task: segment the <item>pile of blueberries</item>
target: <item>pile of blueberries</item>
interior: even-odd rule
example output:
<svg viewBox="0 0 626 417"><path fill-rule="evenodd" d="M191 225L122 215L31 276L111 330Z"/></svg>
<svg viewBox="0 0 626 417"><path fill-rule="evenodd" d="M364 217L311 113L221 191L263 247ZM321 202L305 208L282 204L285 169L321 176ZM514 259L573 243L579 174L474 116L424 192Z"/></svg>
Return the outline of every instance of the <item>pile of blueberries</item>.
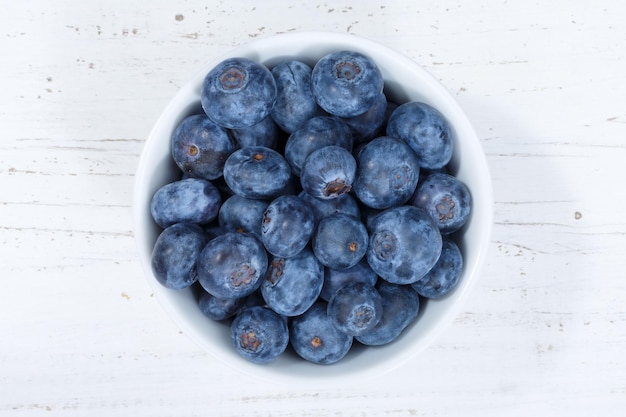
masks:
<svg viewBox="0 0 626 417"><path fill-rule="evenodd" d="M385 96L383 76L373 59L357 51L338 51L325 55L312 67L298 60L288 60L271 68L247 58L232 58L222 61L207 74L201 87L201 112L183 118L171 137L171 153L182 174L180 178L159 188L151 199L151 216L162 229L154 245L151 262L154 275L163 286L176 290L194 286L199 308L208 317L230 326L232 343L238 353L254 363L269 363L290 347L306 361L327 365L342 359L354 344L377 346L393 342L416 317L425 298L442 298L457 285L463 269L463 256L455 242L471 212L471 195L466 185L447 171L454 148L449 123L436 108L421 102L394 103Z"/></svg>

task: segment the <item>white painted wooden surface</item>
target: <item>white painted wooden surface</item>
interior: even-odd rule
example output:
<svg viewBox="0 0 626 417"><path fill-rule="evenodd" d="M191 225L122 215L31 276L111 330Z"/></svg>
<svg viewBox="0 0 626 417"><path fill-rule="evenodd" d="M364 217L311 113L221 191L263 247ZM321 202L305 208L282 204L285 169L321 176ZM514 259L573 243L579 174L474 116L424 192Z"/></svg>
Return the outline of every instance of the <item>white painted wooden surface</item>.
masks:
<svg viewBox="0 0 626 417"><path fill-rule="evenodd" d="M270 1L121 0L91 1L6 0L0 22L0 416L58 415L63 416L377 416L624 415L626 398L626 3L619 0L342 1L338 2ZM488 262L469 303L437 343L405 367L371 383L319 391L261 385L242 378L208 356L174 326L151 294L136 257L130 214L133 177L143 142L167 101L207 57L257 37L298 30L325 30L354 33L395 47L420 63L452 91L474 124L486 152L495 184L495 225Z"/></svg>

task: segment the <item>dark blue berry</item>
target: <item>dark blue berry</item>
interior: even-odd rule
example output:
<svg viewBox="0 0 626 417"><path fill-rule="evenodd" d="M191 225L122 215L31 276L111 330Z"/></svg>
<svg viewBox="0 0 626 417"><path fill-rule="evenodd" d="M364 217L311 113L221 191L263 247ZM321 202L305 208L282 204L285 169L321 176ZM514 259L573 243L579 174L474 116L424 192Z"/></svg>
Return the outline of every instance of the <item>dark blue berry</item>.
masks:
<svg viewBox="0 0 626 417"><path fill-rule="evenodd" d="M357 197L363 204L376 209L384 209L404 204L411 198L417 185L419 177L419 166L416 155L406 143L400 139L384 136L375 139L365 145L358 154L357 161L357 170L354 185L354 191Z"/></svg>
<svg viewBox="0 0 626 417"><path fill-rule="evenodd" d="M384 211L378 215L371 221L369 246L367 252L367 259L371 268L380 276L391 283L404 284L410 284L417 281L427 274L435 264L440 255L442 246L442 237L435 223L427 212L414 206L398 206Z"/></svg>
<svg viewBox="0 0 626 417"><path fill-rule="evenodd" d="M430 270L428 274L418 281L412 284L413 289L421 296L432 299L441 298L451 292L457 285L460 279L463 269L463 257L459 248L452 240L444 239L441 254L435 266Z"/></svg>
<svg viewBox="0 0 626 417"><path fill-rule="evenodd" d="M315 116L323 114L323 112L314 99L311 89L311 67L302 62L294 60L285 61L272 68L271 72L275 79L277 87L277 95L276 100L270 114L283 131L290 133L294 132L308 120Z"/></svg>
<svg viewBox="0 0 626 417"><path fill-rule="evenodd" d="M322 116L318 116L308 120L299 128L290 135L285 145L284 155L291 167L294 175L300 175L302 167L306 158L314 151L330 145L339 146L351 152L353 144L353 138L349 127L342 121L336 117Z"/></svg>
<svg viewBox="0 0 626 417"><path fill-rule="evenodd" d="M355 178L356 170L356 162L351 153L344 148L337 146L327 146L311 153L306 159L303 165L300 177L301 184L304 191L315 198L328 199L336 198L345 193L350 191Z"/></svg>
<svg viewBox="0 0 626 417"><path fill-rule="evenodd" d="M291 258L274 257L269 264L266 277L261 286L262 295L268 306L278 313L285 316L295 316L304 313L317 299L321 291L324 280L324 272L323 268L310 249L306 248Z"/></svg>
<svg viewBox="0 0 626 417"><path fill-rule="evenodd" d="M239 148L243 148L251 146L261 146L273 149L277 147L281 134L280 129L270 116L249 127L244 127L236 129L231 129L230 131L236 142Z"/></svg>
<svg viewBox="0 0 626 417"><path fill-rule="evenodd" d="M301 315L293 318L290 323L290 342L296 353L304 359L317 364L330 364L335 363L341 359L347 354L351 347L353 342L353 337L338 330L327 315L327 303L322 301L317 301L311 308Z"/></svg>
<svg viewBox="0 0 626 417"><path fill-rule="evenodd" d="M311 80L313 94L321 108L333 115L341 117L352 117L363 113L373 106L383 90L384 82L381 72L372 59L358 52L352 51L338 51L326 55L319 60L313 68Z"/></svg>
<svg viewBox="0 0 626 417"><path fill-rule="evenodd" d="M187 117L176 127L171 140L171 150L174 161L185 174L191 177L213 180L222 176L224 164L229 155L236 149L236 144L226 129L222 128L212 121L205 115L193 115Z"/></svg>
<svg viewBox="0 0 626 417"><path fill-rule="evenodd" d="M164 228L176 223L190 223L205 224L209 223L217 217L222 202L220 193L210 181L194 178L189 178L167 184L158 189L151 200L150 210L153 218L158 225Z"/></svg>
<svg viewBox="0 0 626 417"><path fill-rule="evenodd" d="M224 299L218 298L207 292L203 291L198 300L198 305L203 314L209 318L219 321L225 320L235 315L239 310L245 299L244 298L228 299Z"/></svg>
<svg viewBox="0 0 626 417"><path fill-rule="evenodd" d="M290 167L282 155L276 151L269 148L258 146L253 146L237 150L230 155L224 166L224 178L226 183L235 194L245 198L260 199L270 199L280 195L289 182L291 175Z"/></svg>
<svg viewBox="0 0 626 417"><path fill-rule="evenodd" d="M365 258L350 268L340 270L339 269L325 268L324 275L324 284L320 296L324 301L330 301L330 300L337 290L347 284L354 282L362 282L372 286L376 284L378 277L376 273L370 268Z"/></svg>
<svg viewBox="0 0 626 417"><path fill-rule="evenodd" d="M260 238L263 215L268 205L267 201L246 198L235 195L226 200L221 206L218 216L221 230L225 232L240 232L251 233Z"/></svg>
<svg viewBox="0 0 626 417"><path fill-rule="evenodd" d="M375 138L382 132L382 128L387 116L387 100L385 94L381 92L379 96L372 106L365 112L356 116L342 119L350 128L355 143L361 143L369 141Z"/></svg>
<svg viewBox="0 0 626 417"><path fill-rule="evenodd" d="M267 270L268 260L264 247L254 235L234 232L228 232L210 240L200 254L197 265L198 275L198 281L206 291L219 298L239 298L247 296L256 290L261 284Z"/></svg>
<svg viewBox="0 0 626 417"><path fill-rule="evenodd" d="M321 219L313 236L312 241L312 245L313 251L320 262L327 267L335 269L346 269L354 266L362 259L366 252L368 245L368 234L366 228L357 217L342 213L335 213Z"/></svg>
<svg viewBox="0 0 626 417"><path fill-rule="evenodd" d="M258 123L269 115L276 98L277 90L275 81L269 69L263 65L250 59L237 57L224 60L217 65L206 75L201 88L201 104L208 117L224 128L235 129L253 125Z"/></svg>
<svg viewBox="0 0 626 417"><path fill-rule="evenodd" d="M350 193L345 193L334 199L322 199L314 197L303 191L299 194L299 197L309 204L315 217L316 225L322 218L335 213L342 213L351 215L356 217L360 217L360 206L356 199Z"/></svg>
<svg viewBox="0 0 626 417"><path fill-rule="evenodd" d="M197 281L196 261L200 253L208 241L208 237L200 226L193 224L178 223L164 229L159 235L153 248L151 262L152 270L157 281L167 288L176 289L187 288Z"/></svg>
<svg viewBox="0 0 626 417"><path fill-rule="evenodd" d="M431 169L436 169L447 165L451 158L453 151L452 133L448 122L438 110L427 104L419 102L409 102L401 105L395 109L389 118L386 129L387 135L402 139L412 148L417 155L420 167Z"/></svg>
<svg viewBox="0 0 626 417"><path fill-rule="evenodd" d="M307 245L313 233L314 221L314 217L312 211L306 203L296 195L284 195L277 198L270 203L263 214L261 239L265 247L273 256L288 258L296 255Z"/></svg>
<svg viewBox="0 0 626 417"><path fill-rule="evenodd" d="M354 336L362 335L373 329L381 319L383 314L383 306L381 296L373 286L362 282L354 282L346 285L339 289L330 300L327 309L328 316L336 327L344 333Z"/></svg>
<svg viewBox="0 0 626 417"><path fill-rule="evenodd" d="M236 316L231 325L231 340L236 351L244 358L252 362L260 364L270 363L278 358L285 350L289 342L289 332L286 321L280 315L268 308L258 306L245 309Z"/></svg>
<svg viewBox="0 0 626 417"><path fill-rule="evenodd" d="M376 288L382 299L382 307L383 311L382 318L374 328L362 335L356 337L356 340L365 345L372 346L378 346L387 344L397 339L408 326L416 320L420 306L420 302L418 294L408 285L396 285L379 279Z"/></svg>
<svg viewBox="0 0 626 417"><path fill-rule="evenodd" d="M419 186L412 201L412 204L425 210L430 214L438 226L442 234L450 234L456 232L464 226L468 219L471 212L471 195L468 187L459 179L451 175L444 173L435 173L428 176Z"/></svg>

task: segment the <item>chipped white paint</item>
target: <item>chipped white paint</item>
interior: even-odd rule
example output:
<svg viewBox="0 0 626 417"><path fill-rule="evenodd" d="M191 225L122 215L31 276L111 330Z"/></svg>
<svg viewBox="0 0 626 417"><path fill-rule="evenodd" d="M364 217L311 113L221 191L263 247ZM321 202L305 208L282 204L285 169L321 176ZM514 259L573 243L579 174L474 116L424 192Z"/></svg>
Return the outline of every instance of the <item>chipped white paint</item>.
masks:
<svg viewBox="0 0 626 417"><path fill-rule="evenodd" d="M626 191L626 38L626 4L618 0L529 2L520 0L327 2L249 1L118 0L91 2L33 0L11 3L0 16L0 129L0 415L120 416L137 415L379 416L390 415L485 416L508 415L621 416L626 406ZM267 386L240 377L202 352L168 320L150 293L135 255L130 214L133 175L145 137L167 101L208 56L255 38L282 32L316 29L355 33L395 47L423 65L453 92L473 122L487 154L494 181L496 221L489 260L476 289L464 311L436 344L408 365L372 383L329 391Z"/></svg>

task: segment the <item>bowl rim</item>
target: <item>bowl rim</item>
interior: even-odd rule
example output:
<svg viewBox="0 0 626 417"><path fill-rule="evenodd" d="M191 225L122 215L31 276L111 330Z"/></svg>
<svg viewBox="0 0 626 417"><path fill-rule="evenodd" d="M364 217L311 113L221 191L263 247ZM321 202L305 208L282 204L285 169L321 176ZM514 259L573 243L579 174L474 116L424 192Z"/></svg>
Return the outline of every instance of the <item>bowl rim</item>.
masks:
<svg viewBox="0 0 626 417"><path fill-rule="evenodd" d="M296 383L300 386L325 387L367 381L393 371L415 357L433 343L450 324L460 311L486 262L493 225L493 198L492 183L486 158L479 139L469 120L456 100L446 88L419 64L398 50L359 35L321 31L298 31L265 36L210 56L197 72L175 94L159 116L144 144L136 171L133 187L132 218L134 237L145 278L162 308L178 327L201 348L229 368L258 379L273 383L288 384ZM163 150L158 148L157 136L181 119L182 109L190 110L190 96L199 96L199 86L206 73L216 64L224 59L235 56L244 56L259 60L270 65L272 60L285 59L274 56L266 60L258 51L294 51L293 45L301 45L301 50L306 50L317 46L324 50L335 50L339 48L359 50L374 57L382 72L386 75L381 59L385 57L392 60L395 67L402 67L398 71L413 74L434 93L438 103L437 109L446 108L446 116L455 115L451 123L456 131L462 131L472 153L472 166L483 187L479 190L480 199L474 200L477 190L471 190L475 206L481 210L473 210L470 227L480 227L478 244L471 263L466 263L462 281L450 298L455 302L443 311L436 324L420 336L416 344L406 341L402 349L389 349L396 354L389 358L382 354L382 359L363 369L341 365L342 361L328 366L317 365L303 362L303 366L295 366L289 362L276 367L253 364L233 353L226 353L207 344L206 336L201 334L176 307L173 291L161 286L152 274L150 256L151 251L146 245L149 226L146 218L147 184L153 179L148 177L149 165ZM313 374L303 375L300 368L311 368ZM373 351L387 349L391 346L367 347ZM411 92L403 92L410 97L415 95Z"/></svg>

